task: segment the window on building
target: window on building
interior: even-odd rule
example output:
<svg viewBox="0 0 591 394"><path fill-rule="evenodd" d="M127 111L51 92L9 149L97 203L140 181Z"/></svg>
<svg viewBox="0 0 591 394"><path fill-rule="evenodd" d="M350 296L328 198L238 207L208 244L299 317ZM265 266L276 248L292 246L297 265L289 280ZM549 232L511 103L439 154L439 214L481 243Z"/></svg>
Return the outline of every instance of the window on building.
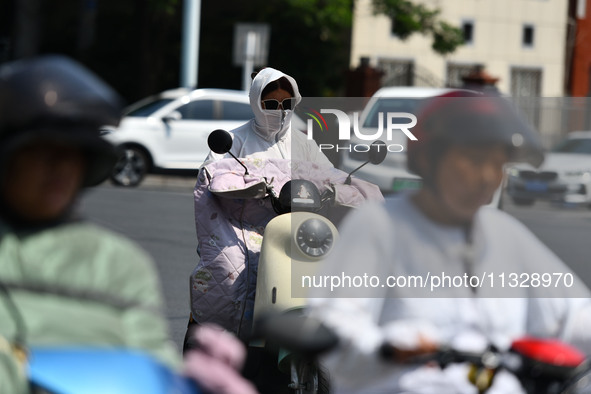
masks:
<svg viewBox="0 0 591 394"><path fill-rule="evenodd" d="M473 42L473 35L474 25L472 21L464 21L462 24L462 28L463 36L465 44L472 44Z"/></svg>
<svg viewBox="0 0 591 394"><path fill-rule="evenodd" d="M403 60L381 59L378 62L378 67L385 73L382 81L382 86L414 86L414 62L411 60Z"/></svg>
<svg viewBox="0 0 591 394"><path fill-rule="evenodd" d="M478 64L468 64L464 63L460 64L456 63L447 63L447 71L446 86L456 88L463 87L464 83L462 78L467 75L471 73L475 68Z"/></svg>
<svg viewBox="0 0 591 394"><path fill-rule="evenodd" d="M534 47L535 31L534 26L530 25L524 25L523 27L522 40L522 45L525 47Z"/></svg>
<svg viewBox="0 0 591 394"><path fill-rule="evenodd" d="M511 93L513 97L539 97L541 93L542 70L537 68L515 67L511 71Z"/></svg>

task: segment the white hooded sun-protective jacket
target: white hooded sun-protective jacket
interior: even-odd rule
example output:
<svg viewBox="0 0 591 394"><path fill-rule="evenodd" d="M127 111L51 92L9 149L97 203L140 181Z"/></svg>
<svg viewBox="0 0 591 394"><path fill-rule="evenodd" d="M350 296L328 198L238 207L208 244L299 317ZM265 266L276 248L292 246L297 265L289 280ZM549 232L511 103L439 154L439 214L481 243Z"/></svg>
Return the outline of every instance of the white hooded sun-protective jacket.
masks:
<svg viewBox="0 0 591 394"><path fill-rule="evenodd" d="M296 106L302 99L296 82L292 77L272 68L268 67L260 71L253 80L249 94L251 106L255 117L245 124L231 131L233 142L231 153L240 158L287 159L292 159L300 161L308 161L323 165L332 166L331 162L322 153L314 140L309 140L303 132L292 130L291 121L293 114L293 110L264 110L261 105L261 95L266 86L270 83L284 77L292 84ZM218 160L226 156L210 152L205 162Z"/></svg>

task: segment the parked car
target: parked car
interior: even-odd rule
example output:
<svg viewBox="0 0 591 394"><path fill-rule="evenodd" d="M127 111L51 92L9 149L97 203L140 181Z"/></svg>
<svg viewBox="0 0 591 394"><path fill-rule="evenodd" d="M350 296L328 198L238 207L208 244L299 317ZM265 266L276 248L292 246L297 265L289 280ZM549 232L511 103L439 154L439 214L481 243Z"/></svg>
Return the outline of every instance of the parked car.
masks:
<svg viewBox="0 0 591 394"><path fill-rule="evenodd" d="M359 116L359 131L364 134L373 134L378 126L380 112L384 115L389 112L404 112L416 115L417 110L423 100L446 93L451 89L437 88L405 87L386 87L379 90L373 95ZM406 152L402 151L394 154L388 154L385 161L379 166L364 167L354 174L359 177L365 179L379 186L383 193L387 194L420 187L421 182L418 176L409 172L406 168ZM346 172L350 172L367 160L367 152L355 151L354 147L358 145L367 144L367 141L361 141L352 134L350 151L344 149L340 150L340 168ZM406 150L407 137L400 132L395 141L387 142L401 145Z"/></svg>
<svg viewBox="0 0 591 394"><path fill-rule="evenodd" d="M179 170L197 170L208 154L207 137L212 130L219 129L231 130L241 125L254 116L249 103L248 93L242 91L215 89L202 89L192 90L181 88L163 92L140 101L127 109L118 128L104 128L104 137L119 148L119 158L110 178L114 184L124 186L137 186L147 173L158 169Z"/></svg>
<svg viewBox="0 0 591 394"><path fill-rule="evenodd" d="M386 87L379 90L373 95L359 116L359 131L364 134L373 134L378 127L379 113L385 114L389 112L404 112L416 115L420 105L427 99L444 94L455 89L416 87ZM408 139L401 131L387 144L397 144L403 147L402 151L388 154L384 162L378 166L365 166L355 173L356 176L378 185L385 195L420 188L422 184L421 178L407 170L406 163L406 148ZM340 149L340 168L349 173L362 164L367 158L367 152L356 152L352 147L352 150ZM501 207L502 188L500 186L489 205L493 207ZM356 138L352 134L351 146L366 143ZM399 123L409 123L408 119L402 119Z"/></svg>
<svg viewBox="0 0 591 394"><path fill-rule="evenodd" d="M543 163L538 170L526 164L518 164L508 168L507 192L516 205L531 205L538 199L564 203L585 204L591 208L591 131L578 131L569 133L566 139L562 141L546 155Z"/></svg>

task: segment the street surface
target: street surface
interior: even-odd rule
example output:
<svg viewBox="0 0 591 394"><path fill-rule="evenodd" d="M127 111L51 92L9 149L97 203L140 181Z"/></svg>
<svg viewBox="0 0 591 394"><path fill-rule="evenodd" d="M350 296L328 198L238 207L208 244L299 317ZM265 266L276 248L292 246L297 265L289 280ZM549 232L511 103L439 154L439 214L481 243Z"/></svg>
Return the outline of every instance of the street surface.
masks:
<svg viewBox="0 0 591 394"><path fill-rule="evenodd" d="M153 257L160 273L167 306L167 317L170 323L172 337L180 350L189 314L189 275L197 262L192 193L195 178L187 176L150 176L137 188L116 188L107 183L88 191L81 201L80 208L83 215L98 224L125 235L135 241ZM538 202L532 207L516 207L505 197L503 209L527 225L538 237L571 267L587 284L591 286L591 268L589 263L591 254L591 210L580 207L556 207L544 202Z"/></svg>

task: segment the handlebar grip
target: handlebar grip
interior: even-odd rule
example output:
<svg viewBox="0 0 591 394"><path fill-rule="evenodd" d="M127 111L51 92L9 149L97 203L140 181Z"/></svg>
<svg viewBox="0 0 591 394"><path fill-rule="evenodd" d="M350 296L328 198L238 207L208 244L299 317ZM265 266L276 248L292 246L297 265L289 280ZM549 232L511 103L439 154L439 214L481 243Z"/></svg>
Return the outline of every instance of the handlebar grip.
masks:
<svg viewBox="0 0 591 394"><path fill-rule="evenodd" d="M395 348L390 344L388 343L384 343L380 346L379 353L379 357L383 360L390 361L394 361L395 356L396 352Z"/></svg>

